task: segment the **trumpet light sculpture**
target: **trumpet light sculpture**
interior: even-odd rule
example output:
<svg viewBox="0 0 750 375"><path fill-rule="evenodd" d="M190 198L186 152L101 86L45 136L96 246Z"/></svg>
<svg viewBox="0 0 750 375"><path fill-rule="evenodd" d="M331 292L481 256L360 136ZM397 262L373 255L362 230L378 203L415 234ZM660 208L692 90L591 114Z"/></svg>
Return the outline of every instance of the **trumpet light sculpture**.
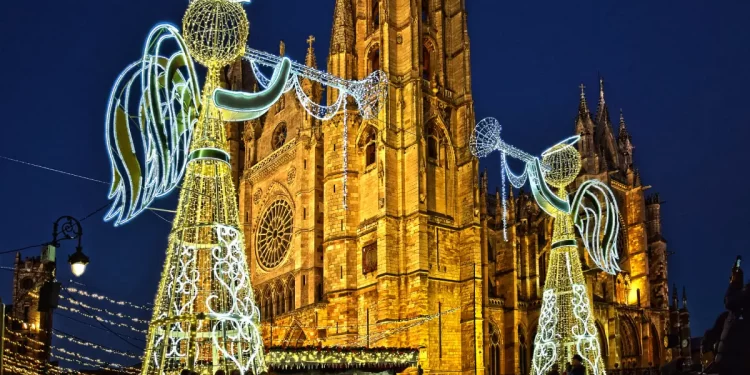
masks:
<svg viewBox="0 0 750 375"><path fill-rule="evenodd" d="M120 226L138 216L156 199L174 190L181 181L179 201L169 238L166 259L147 336L141 374L176 374L185 369L212 374L219 370L258 374L266 370L263 346L258 326L260 314L255 302L246 258L244 237L240 229L235 187L232 181L225 122L250 120L260 117L287 91L295 87L303 107L319 116L329 119L339 110L346 96L353 96L366 118L377 116L385 98L386 81L381 71L362 81L345 81L275 56L252 50L247 56L256 65L272 66L275 72L270 80L257 73L263 90L254 94L219 89L222 67L245 55L249 24L240 0L192 0L183 18L183 35L173 26L166 24L157 25L148 36L142 58L126 68L117 80L110 96L106 125L107 145L113 170L112 185L109 196L114 203L105 218ZM340 91L340 101L332 107L320 107L301 92L298 76L319 81ZM208 68L203 89L199 87L193 59Z"/></svg>
<svg viewBox="0 0 750 375"><path fill-rule="evenodd" d="M507 144L500 137L501 128L496 119L488 118L478 123L470 141L471 152L478 157L484 157L493 151L500 151L503 175L507 175L513 186L520 188L528 178L536 202L548 214L554 218L551 250L546 282L544 286L538 329L534 341L531 375L546 375L556 362L561 368L576 354L581 355L590 375L604 375L605 371L596 327L587 291L578 250L579 235L593 262L604 271L614 275L619 271L616 238L619 227L619 213L614 196L609 188L599 180L589 180L581 184L571 202L566 189L578 176L581 166L581 158L574 146L579 137L569 138L544 151L540 159ZM509 170L506 159L507 155L524 161L526 166L522 175L515 175Z"/></svg>

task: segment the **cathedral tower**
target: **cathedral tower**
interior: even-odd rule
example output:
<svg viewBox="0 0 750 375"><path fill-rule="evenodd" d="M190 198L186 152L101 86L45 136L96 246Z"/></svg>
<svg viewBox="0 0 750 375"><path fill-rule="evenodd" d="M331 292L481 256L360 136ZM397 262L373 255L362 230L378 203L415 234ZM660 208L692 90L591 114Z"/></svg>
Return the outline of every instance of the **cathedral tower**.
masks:
<svg viewBox="0 0 750 375"><path fill-rule="evenodd" d="M466 147L474 125L465 6L463 0L336 0L327 69L331 75L359 81L377 69L385 72L389 81L387 102L377 119L363 120L351 101L331 120L322 122L307 115L291 91L260 120L247 123L240 133L230 133L233 161L239 183L241 216L248 241L248 257L263 321L265 345L317 345L422 347L421 366L427 372L456 371L482 373L484 349L482 310L486 256L486 229L481 220L477 162ZM320 85L303 81L303 90L317 101L333 104L340 93L327 88L324 99ZM252 80L246 80L247 67L231 67L226 82L242 85L243 90L253 91ZM310 37L305 64L316 66Z"/></svg>
<svg viewBox="0 0 750 375"><path fill-rule="evenodd" d="M356 330L339 331L340 341L372 345L425 347L422 366L426 371L461 370L467 372L481 371L483 347L481 311L482 269L482 229L479 218L477 163L465 147L474 124L470 81L469 50L463 1L336 0L328 72L347 79L363 79L375 70L383 70L389 78L388 102L376 120L362 121L351 107L347 107L347 136L350 147L347 165L343 163L342 153L344 130L343 113L324 125L324 260L325 291L329 323L344 321ZM392 332L400 325L388 323L434 315L434 320L396 334ZM342 205L346 177L347 206ZM328 103L334 101L336 92L328 92ZM335 333L328 332L329 342L334 342Z"/></svg>

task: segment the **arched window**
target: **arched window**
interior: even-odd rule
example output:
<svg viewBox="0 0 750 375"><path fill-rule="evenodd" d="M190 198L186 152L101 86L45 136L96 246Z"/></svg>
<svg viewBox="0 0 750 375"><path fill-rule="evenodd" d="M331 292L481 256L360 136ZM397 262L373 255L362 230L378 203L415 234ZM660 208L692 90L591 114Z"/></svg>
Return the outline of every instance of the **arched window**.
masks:
<svg viewBox="0 0 750 375"><path fill-rule="evenodd" d="M426 45L424 45L422 50L423 56L423 65L422 67L423 79L428 80L432 79L431 78L431 55L430 51Z"/></svg>
<svg viewBox="0 0 750 375"><path fill-rule="evenodd" d="M287 126L285 122L281 122L276 128L272 136L272 145L273 151L283 146L286 141L287 137Z"/></svg>
<svg viewBox="0 0 750 375"><path fill-rule="evenodd" d="M422 20L425 24L429 22L429 0L422 0L421 9L421 16Z"/></svg>
<svg viewBox="0 0 750 375"><path fill-rule="evenodd" d="M518 329L519 351L519 366L520 374L527 374L528 362L528 357L526 339L525 335L521 327L519 325Z"/></svg>
<svg viewBox="0 0 750 375"><path fill-rule="evenodd" d="M367 130L367 134L366 136L364 145L365 159L365 165L368 166L373 165L376 161L376 150L377 132L372 126Z"/></svg>
<svg viewBox="0 0 750 375"><path fill-rule="evenodd" d="M543 288L545 281L546 283L547 267L547 261L548 253L544 252L539 259L539 266L540 284Z"/></svg>
<svg viewBox="0 0 750 375"><path fill-rule="evenodd" d="M379 0L373 0L373 3L371 13L371 17L373 29L373 31L380 27L380 15L379 4Z"/></svg>
<svg viewBox="0 0 750 375"><path fill-rule="evenodd" d="M490 241L488 239L487 243L488 259L488 260L493 261L495 261L495 254L494 249Z"/></svg>
<svg viewBox="0 0 750 375"><path fill-rule="evenodd" d="M370 71L373 72L379 70L380 70L380 58L379 47L374 47L371 51L368 57L370 67Z"/></svg>
<svg viewBox="0 0 750 375"><path fill-rule="evenodd" d="M489 360L488 375L501 375L501 340L500 331L498 327L491 323L490 324L490 355Z"/></svg>
<svg viewBox="0 0 750 375"><path fill-rule="evenodd" d="M438 128L432 123L430 123L427 128L426 136L427 148L427 156L429 161L438 162L440 159L440 147L439 147L442 142L442 131Z"/></svg>
<svg viewBox="0 0 750 375"><path fill-rule="evenodd" d="M291 311L295 309L295 283L294 279L291 279L291 280L287 286L288 287L287 294L287 311Z"/></svg>

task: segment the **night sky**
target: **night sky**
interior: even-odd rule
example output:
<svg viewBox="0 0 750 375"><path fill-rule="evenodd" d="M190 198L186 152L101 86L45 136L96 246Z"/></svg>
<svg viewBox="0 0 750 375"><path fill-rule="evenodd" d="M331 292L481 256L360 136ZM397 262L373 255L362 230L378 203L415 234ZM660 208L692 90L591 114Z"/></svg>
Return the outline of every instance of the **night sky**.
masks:
<svg viewBox="0 0 750 375"><path fill-rule="evenodd" d="M747 187L748 107L750 80L750 29L747 25L750 1L679 1L619 2L589 1L468 1L474 98L477 120L491 115L502 121L504 140L535 154L573 132L579 97L578 85L584 82L590 109L596 109L599 73L605 78L606 98L614 124L622 107L635 147L635 162L650 192L659 192L662 199L663 234L673 255L669 258L669 282L687 287L694 336L701 336L723 309L722 300L732 262L739 253L750 259L746 234L750 204L739 196ZM80 0L72 1L17 1L6 4L0 14L0 69L5 87L0 93L4 134L0 138L0 155L108 182L110 173L104 139L104 115L110 87L124 66L139 58L147 33L155 23L164 21L180 24L187 0ZM92 260L82 279L86 290L141 304L152 302L162 266L170 224L148 212L120 229L102 221L102 212L84 222L83 250ZM107 203L107 185L0 159L0 195L2 203L0 252L50 240L52 222L61 215L84 216ZM279 39L285 41L289 58L304 61L307 35L315 34L318 63L324 68L328 50L334 0L258 0L246 7L251 23L250 46L278 54ZM54 328L121 350L136 350L112 335L57 317ZM0 272L0 297L10 302L12 272ZM490 189L499 182L497 153L483 163L491 172ZM70 240L57 251L61 266L76 247ZM174 209L176 196L156 202L156 208ZM59 280L68 281L72 276L67 265L59 270ZM93 350L84 353L125 363L131 363ZM13 254L0 256L0 266L13 266ZM95 306L131 311L94 301ZM79 348L67 342L63 346L74 351ZM39 255L34 248L23 255Z"/></svg>

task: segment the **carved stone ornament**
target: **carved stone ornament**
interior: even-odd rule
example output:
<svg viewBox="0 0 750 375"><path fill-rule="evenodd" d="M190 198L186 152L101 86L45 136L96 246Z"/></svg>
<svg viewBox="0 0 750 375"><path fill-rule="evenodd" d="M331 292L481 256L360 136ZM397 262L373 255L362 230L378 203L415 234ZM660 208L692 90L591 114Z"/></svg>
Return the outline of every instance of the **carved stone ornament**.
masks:
<svg viewBox="0 0 750 375"><path fill-rule="evenodd" d="M403 42L403 38L401 34L402 33L398 33L396 38L397 44L402 44Z"/></svg>
<svg viewBox="0 0 750 375"><path fill-rule="evenodd" d="M253 202L257 205L261 198L263 193L261 188L258 188L253 195Z"/></svg>
<svg viewBox="0 0 750 375"><path fill-rule="evenodd" d="M296 169L293 167L289 169L289 170L287 173L287 183L288 185L292 185L295 180L296 174Z"/></svg>

